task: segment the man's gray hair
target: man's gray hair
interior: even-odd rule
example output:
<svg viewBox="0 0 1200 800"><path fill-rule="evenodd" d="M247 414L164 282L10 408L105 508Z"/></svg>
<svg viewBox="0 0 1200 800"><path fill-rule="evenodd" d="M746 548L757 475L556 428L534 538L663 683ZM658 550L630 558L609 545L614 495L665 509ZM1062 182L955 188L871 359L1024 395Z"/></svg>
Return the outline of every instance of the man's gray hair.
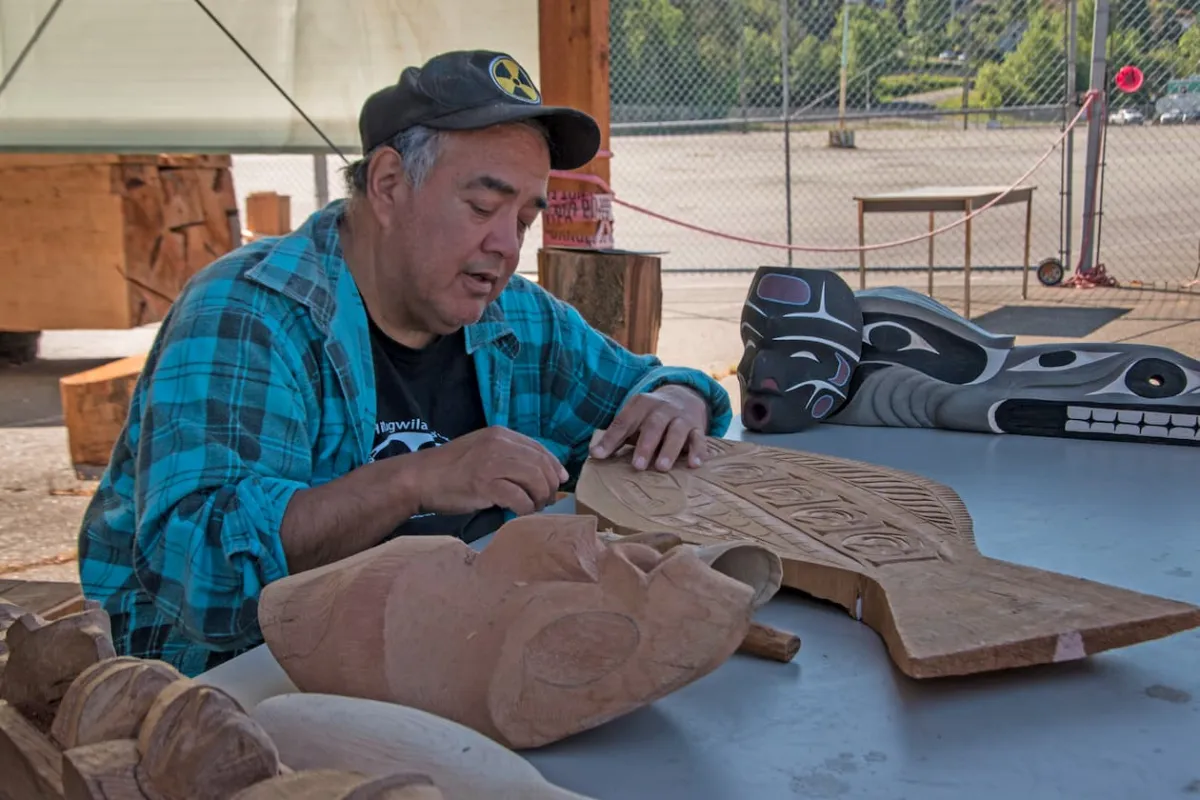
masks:
<svg viewBox="0 0 1200 800"><path fill-rule="evenodd" d="M421 125L417 125L403 131L387 143L379 147L390 147L398 152L404 164L406 182L414 188L419 188L427 177L437 158L443 133ZM367 167L371 157L377 149L345 167L343 171L347 192L352 195L366 193Z"/></svg>
<svg viewBox="0 0 1200 800"><path fill-rule="evenodd" d="M435 164L443 139L447 132L417 125L403 131L391 140L380 147L390 147L398 152L404 165L406 182L415 189L422 185ZM352 196L366 194L367 166L376 149L362 158L344 167L342 171L348 194ZM546 143L550 143L549 132L541 122L534 119L512 123L526 126L538 132Z"/></svg>

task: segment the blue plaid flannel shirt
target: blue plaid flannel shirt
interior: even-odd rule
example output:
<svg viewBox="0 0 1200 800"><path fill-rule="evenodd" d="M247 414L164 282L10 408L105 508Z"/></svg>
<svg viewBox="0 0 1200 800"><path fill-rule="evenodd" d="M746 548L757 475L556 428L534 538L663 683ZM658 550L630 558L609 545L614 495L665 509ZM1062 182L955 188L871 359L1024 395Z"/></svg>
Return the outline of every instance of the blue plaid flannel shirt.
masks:
<svg viewBox="0 0 1200 800"><path fill-rule="evenodd" d="M289 574L278 531L293 492L328 482L366 463L376 420L375 388L366 312L341 254L337 224L345 206L336 200L288 236L257 241L226 255L193 277L164 318L132 397L127 423L82 523L79 543L80 577L85 594L108 610L117 653L161 659L192 677L262 642L256 601L263 586ZM723 387L698 370L664 367L656 357L629 353L589 326L574 309L520 276L514 276L500 297L465 334L477 368L488 424L510 427L543 443L577 479L594 429L606 427L629 398L671 382L691 386L707 399L711 410L709 435L723 436L731 420L730 400Z"/></svg>

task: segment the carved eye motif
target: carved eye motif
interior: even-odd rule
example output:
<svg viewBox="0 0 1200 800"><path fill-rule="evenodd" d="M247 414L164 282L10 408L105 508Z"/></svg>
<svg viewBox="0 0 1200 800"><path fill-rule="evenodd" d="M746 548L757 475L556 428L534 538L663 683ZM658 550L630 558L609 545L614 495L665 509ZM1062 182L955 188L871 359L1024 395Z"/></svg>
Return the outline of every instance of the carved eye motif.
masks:
<svg viewBox="0 0 1200 800"><path fill-rule="evenodd" d="M1048 372L1074 369L1112 357L1118 354L1113 352L1096 352L1065 349L1044 352L1010 368L1008 372Z"/></svg>
<svg viewBox="0 0 1200 800"><path fill-rule="evenodd" d="M797 276L773 273L762 276L760 280L756 292L759 298L778 303L790 305L804 306L811 302L812 296L812 290L808 282Z"/></svg>
<svg viewBox="0 0 1200 800"><path fill-rule="evenodd" d="M1106 386L1088 395L1117 394L1152 399L1169 398L1200 391L1200 374L1192 370L1172 362L1157 358L1142 358L1130 365L1114 380Z"/></svg>
<svg viewBox="0 0 1200 800"><path fill-rule="evenodd" d="M922 336L908 327L899 323L888 321L882 321L865 325L863 329L862 338L864 344L873 347L883 353L895 353L916 350L923 350L937 355L938 351Z"/></svg>

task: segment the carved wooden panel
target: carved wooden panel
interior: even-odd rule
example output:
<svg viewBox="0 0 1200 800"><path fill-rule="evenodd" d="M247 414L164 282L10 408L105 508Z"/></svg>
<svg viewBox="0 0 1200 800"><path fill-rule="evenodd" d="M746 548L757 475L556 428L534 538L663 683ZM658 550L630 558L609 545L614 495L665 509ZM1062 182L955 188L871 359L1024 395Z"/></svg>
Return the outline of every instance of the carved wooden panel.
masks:
<svg viewBox="0 0 1200 800"><path fill-rule="evenodd" d="M708 461L697 470L681 466L667 473L634 470L629 463L630 450L606 460L588 460L575 490L577 514L595 514L601 526L622 534L668 529L692 544L745 537L773 548L785 560L783 585L837 603L881 634L893 660L905 674L918 678L964 674L1066 660L1162 637L1200 625L1200 607L986 557L976 548L970 516L959 496L949 488L916 475L867 463L710 437Z"/></svg>

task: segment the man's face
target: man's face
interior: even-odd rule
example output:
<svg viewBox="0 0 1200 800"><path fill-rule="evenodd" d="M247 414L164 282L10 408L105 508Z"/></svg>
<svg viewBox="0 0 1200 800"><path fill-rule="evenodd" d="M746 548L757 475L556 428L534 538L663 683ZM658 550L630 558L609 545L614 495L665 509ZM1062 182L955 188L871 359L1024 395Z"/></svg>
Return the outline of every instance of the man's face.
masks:
<svg viewBox="0 0 1200 800"><path fill-rule="evenodd" d="M443 137L435 164L422 184L415 189L402 180L392 185L394 201L384 216L383 251L379 255L381 289L402 306L407 323L429 333L443 336L478 320L488 304L495 300L515 272L525 234L545 206L550 164L548 146L537 132L524 126L504 125L478 131L456 132Z"/></svg>

